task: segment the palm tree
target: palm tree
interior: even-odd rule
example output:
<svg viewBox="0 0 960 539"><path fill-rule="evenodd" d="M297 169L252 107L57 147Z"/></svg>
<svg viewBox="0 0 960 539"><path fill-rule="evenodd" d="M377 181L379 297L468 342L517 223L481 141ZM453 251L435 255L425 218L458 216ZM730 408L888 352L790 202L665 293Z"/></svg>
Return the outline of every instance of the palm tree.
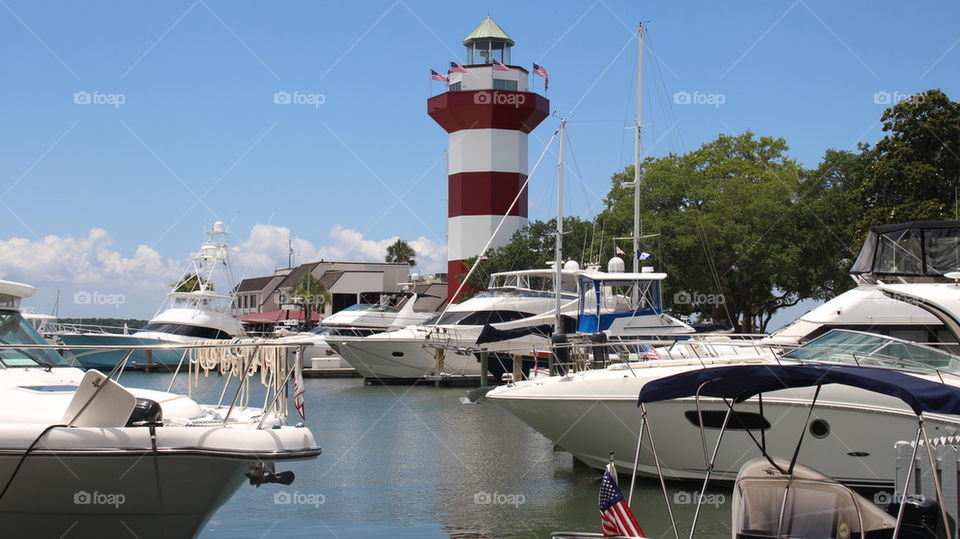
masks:
<svg viewBox="0 0 960 539"><path fill-rule="evenodd" d="M416 254L414 250L406 241L398 238L394 243L387 247L385 261L389 263L407 263L411 267L416 265L416 261L415 258Z"/></svg>
<svg viewBox="0 0 960 539"><path fill-rule="evenodd" d="M318 311L325 305L332 303L332 294L320 280L316 278L313 274L308 272L303 277L299 283L291 293L291 297L301 298L304 308L304 326L308 331L312 326L311 312Z"/></svg>

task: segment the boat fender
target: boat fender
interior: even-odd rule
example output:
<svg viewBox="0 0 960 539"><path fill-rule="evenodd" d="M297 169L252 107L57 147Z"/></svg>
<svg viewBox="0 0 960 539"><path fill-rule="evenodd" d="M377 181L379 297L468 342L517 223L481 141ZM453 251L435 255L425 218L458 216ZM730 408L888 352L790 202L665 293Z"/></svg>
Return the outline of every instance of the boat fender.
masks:
<svg viewBox="0 0 960 539"><path fill-rule="evenodd" d="M151 399L141 398L137 398L135 406L127 422L126 426L139 426L162 425L163 418L161 405L157 402Z"/></svg>

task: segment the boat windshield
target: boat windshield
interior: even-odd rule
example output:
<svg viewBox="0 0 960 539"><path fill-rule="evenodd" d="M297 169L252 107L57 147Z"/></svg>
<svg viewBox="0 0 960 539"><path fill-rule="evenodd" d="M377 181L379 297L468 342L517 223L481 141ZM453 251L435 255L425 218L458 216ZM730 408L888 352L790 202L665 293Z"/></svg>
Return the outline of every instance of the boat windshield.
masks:
<svg viewBox="0 0 960 539"><path fill-rule="evenodd" d="M786 353L783 357L795 360L840 363L848 363L922 371L933 369L955 373L960 373L960 358L932 347L906 341L883 335L847 330L835 329L795 350Z"/></svg>
<svg viewBox="0 0 960 539"><path fill-rule="evenodd" d="M0 310L0 337L3 343L14 344L49 344L46 340L37 332L31 324L24 319L18 311L8 310ZM69 366L68 362L58 353L51 349L35 349L25 348L21 349L5 348L0 350L0 362L5 367L34 367L42 365L63 366Z"/></svg>
<svg viewBox="0 0 960 539"><path fill-rule="evenodd" d="M856 501L847 489L838 485L817 482L762 479L741 481L737 485L740 506L737 517L735 536L739 538L761 538L859 537L861 517Z"/></svg>
<svg viewBox="0 0 960 539"><path fill-rule="evenodd" d="M479 326L513 321L534 316L532 313L518 311L500 310L495 310L491 311L464 311L446 312L443 316L437 315L419 325L427 326L440 325L475 325Z"/></svg>

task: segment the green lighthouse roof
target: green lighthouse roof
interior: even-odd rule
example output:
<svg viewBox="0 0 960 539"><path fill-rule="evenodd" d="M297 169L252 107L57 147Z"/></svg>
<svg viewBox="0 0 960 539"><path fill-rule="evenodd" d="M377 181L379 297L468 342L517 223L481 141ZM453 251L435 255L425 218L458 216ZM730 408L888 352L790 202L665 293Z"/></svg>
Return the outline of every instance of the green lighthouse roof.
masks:
<svg viewBox="0 0 960 539"><path fill-rule="evenodd" d="M463 41L463 45L468 45L475 40L484 39L492 39L505 41L509 46L513 46L514 42L506 32L489 16L487 16Z"/></svg>

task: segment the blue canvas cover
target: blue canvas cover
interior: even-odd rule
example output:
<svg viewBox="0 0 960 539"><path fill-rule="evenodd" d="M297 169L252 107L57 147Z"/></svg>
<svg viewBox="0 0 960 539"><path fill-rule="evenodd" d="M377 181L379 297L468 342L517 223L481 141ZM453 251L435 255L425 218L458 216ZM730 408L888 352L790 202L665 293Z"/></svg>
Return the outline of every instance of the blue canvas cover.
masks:
<svg viewBox="0 0 960 539"><path fill-rule="evenodd" d="M785 389L836 383L859 388L899 398L917 413L928 412L950 414L960 414L960 388L887 369L841 365L772 365L739 365L694 370L658 379L645 384L639 395L638 404L695 396L702 384L699 394L703 396L732 399L736 402L741 402L760 393Z"/></svg>

